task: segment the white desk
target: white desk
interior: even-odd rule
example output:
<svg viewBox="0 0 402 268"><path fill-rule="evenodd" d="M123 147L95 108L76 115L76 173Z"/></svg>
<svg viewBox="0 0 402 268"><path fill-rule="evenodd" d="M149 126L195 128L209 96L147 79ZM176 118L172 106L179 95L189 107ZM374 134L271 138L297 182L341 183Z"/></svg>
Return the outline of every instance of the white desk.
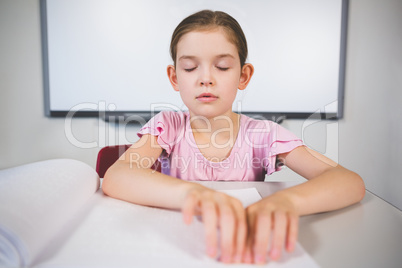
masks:
<svg viewBox="0 0 402 268"><path fill-rule="evenodd" d="M359 203L340 210L301 217L299 229L299 242L303 247L321 267L328 268L332 267L336 268L343 267L385 267L389 268L393 267L398 268L402 267L402 212L376 196L367 191L364 199ZM295 182L244 182L240 183L234 182L202 182L203 185L216 189L234 189L252 187L256 187L262 196L266 196L278 190L298 184Z"/></svg>
<svg viewBox="0 0 402 268"><path fill-rule="evenodd" d="M179 260L181 267L228 267L230 266L208 259L205 254L203 228L201 221L195 221L189 226L184 226L180 212L139 206L104 196L100 189L78 215L67 224L63 232L37 261L35 267L39 268L58 267L145 267L176 267ZM390 268L402 267L402 212L370 193L367 193L363 201L355 205L337 211L302 217L300 221L299 242L306 252L323 268L340 267L383 267ZM274 192L298 184L294 182L202 182L203 185L219 190L223 190L255 187L263 197ZM292 260L299 264L294 256L283 263L287 267L293 267ZM279 263L270 263L268 267L284 267ZM232 267L257 267L248 265L235 265Z"/></svg>

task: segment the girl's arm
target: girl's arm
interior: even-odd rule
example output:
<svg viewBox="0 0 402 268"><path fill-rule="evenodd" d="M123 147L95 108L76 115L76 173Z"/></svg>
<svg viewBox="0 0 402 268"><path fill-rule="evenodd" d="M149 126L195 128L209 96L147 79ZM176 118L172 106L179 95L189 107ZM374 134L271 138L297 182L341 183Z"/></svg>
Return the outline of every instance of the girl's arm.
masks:
<svg viewBox="0 0 402 268"><path fill-rule="evenodd" d="M361 177L357 174L343 167L319 153L312 150L307 147L299 147L288 153L281 156L284 160L285 165L308 180L307 182L284 190L281 194L286 195L295 205L299 215L304 215L334 210L342 208L358 202L362 200L365 194L365 186Z"/></svg>
<svg viewBox="0 0 402 268"><path fill-rule="evenodd" d="M206 238L207 254L212 257L216 257L219 247L221 251L221 261L230 263L235 257L240 262L245 245L247 228L245 211L240 201L225 194L210 189L199 184L185 181L155 171L150 168L155 162L162 152L162 148L158 145L156 137L148 134L141 137L141 139L126 151L106 172L102 186L104 193L112 197L137 204L172 209L181 209L185 223L190 224L194 215L202 215ZM218 244L217 226L226 226L220 230L220 244Z"/></svg>
<svg viewBox="0 0 402 268"><path fill-rule="evenodd" d="M278 156L286 166L309 180L299 185L280 191L272 195L267 197L247 208L247 214L250 232L247 253L245 258L247 262L265 262L266 251L269 249L271 259L279 259L283 245L289 251L293 250L297 239L298 221L298 216L339 209L360 201L365 196L365 188L364 183L360 176L353 172L348 170L322 155L306 147L302 146L295 149L290 152ZM270 236L272 240L271 246L269 246Z"/></svg>
<svg viewBox="0 0 402 268"><path fill-rule="evenodd" d="M192 185L182 181L155 171L151 167L162 153L162 149L158 144L155 137L150 135L144 135L138 142L134 144L109 168L105 174L102 186L104 193L112 197L133 203L143 205L168 208L173 209L179 209L186 193Z"/></svg>

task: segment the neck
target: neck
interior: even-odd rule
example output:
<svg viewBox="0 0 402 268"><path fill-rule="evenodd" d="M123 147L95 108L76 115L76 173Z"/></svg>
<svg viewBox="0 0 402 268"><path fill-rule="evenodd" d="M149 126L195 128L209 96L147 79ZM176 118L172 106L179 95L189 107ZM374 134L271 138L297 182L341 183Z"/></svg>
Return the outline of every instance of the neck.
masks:
<svg viewBox="0 0 402 268"><path fill-rule="evenodd" d="M232 137L236 137L239 127L239 123L240 115L233 112L215 117L211 118L203 117L204 116L191 115L190 118L191 127L194 134L205 136L210 136L219 134L221 136Z"/></svg>

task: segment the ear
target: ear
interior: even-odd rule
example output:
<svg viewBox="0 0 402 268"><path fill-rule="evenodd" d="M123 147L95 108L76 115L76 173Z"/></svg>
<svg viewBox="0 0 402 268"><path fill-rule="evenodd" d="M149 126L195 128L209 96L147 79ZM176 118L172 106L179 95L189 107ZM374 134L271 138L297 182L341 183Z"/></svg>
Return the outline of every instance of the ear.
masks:
<svg viewBox="0 0 402 268"><path fill-rule="evenodd" d="M241 74L238 88L241 90L244 90L247 86L250 81L252 76L254 72L254 68L252 64L248 63L247 63L243 66Z"/></svg>
<svg viewBox="0 0 402 268"><path fill-rule="evenodd" d="M179 90L175 68L173 65L168 65L167 70L167 74L170 82L175 91L179 91Z"/></svg>

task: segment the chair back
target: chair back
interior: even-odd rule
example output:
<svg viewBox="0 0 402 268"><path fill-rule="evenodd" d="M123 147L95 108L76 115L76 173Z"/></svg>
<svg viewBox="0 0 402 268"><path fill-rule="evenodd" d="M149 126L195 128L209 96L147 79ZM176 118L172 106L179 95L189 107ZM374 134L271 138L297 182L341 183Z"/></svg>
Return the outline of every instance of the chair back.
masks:
<svg viewBox="0 0 402 268"><path fill-rule="evenodd" d="M107 146L101 149L99 152L97 157L96 170L100 178L103 178L108 168L115 163L118 159L131 145L132 144L128 144L124 145L121 145Z"/></svg>
<svg viewBox="0 0 402 268"><path fill-rule="evenodd" d="M97 157L96 170L100 178L103 178L106 172L111 165L113 165L126 150L131 147L131 144L127 144L125 145L119 145L107 146L101 149L99 152ZM161 164L158 159L153 165L151 168L159 172L161 171Z"/></svg>

